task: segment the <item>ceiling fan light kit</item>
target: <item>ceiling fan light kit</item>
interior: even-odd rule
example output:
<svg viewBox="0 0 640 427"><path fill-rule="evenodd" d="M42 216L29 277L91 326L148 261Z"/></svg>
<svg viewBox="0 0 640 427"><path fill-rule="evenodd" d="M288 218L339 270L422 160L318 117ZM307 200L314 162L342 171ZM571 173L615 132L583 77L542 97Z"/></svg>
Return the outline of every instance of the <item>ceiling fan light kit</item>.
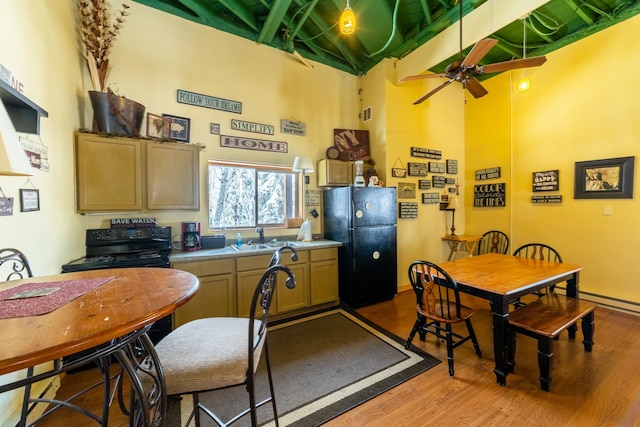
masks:
<svg viewBox="0 0 640 427"><path fill-rule="evenodd" d="M349 0L347 0L346 6L340 16L340 30L342 34L349 35L353 34L355 32L356 24L356 20L355 15L349 4Z"/></svg>

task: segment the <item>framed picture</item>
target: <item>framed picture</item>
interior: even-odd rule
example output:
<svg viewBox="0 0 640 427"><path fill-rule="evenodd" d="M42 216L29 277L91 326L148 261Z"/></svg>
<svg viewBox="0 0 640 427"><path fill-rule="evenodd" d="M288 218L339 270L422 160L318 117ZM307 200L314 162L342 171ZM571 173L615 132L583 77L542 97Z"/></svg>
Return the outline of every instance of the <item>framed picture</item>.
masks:
<svg viewBox="0 0 640 427"><path fill-rule="evenodd" d="M157 139L169 139L171 136L171 127L172 123L170 118L157 115L151 113L147 113L147 137Z"/></svg>
<svg viewBox="0 0 640 427"><path fill-rule="evenodd" d="M407 182L399 182L397 188L397 198L402 199L412 199L416 198L416 184Z"/></svg>
<svg viewBox="0 0 640 427"><path fill-rule="evenodd" d="M20 189L20 200L21 212L40 211L39 196L39 190L35 189Z"/></svg>
<svg viewBox="0 0 640 427"><path fill-rule="evenodd" d="M634 157L623 157L617 158L589 161L575 162L574 193L574 199L602 199L625 198L633 198Z"/></svg>
<svg viewBox="0 0 640 427"><path fill-rule="evenodd" d="M177 141L182 142L188 143L190 134L190 119L182 117L174 116L166 114L163 114L163 117L171 119L171 138Z"/></svg>

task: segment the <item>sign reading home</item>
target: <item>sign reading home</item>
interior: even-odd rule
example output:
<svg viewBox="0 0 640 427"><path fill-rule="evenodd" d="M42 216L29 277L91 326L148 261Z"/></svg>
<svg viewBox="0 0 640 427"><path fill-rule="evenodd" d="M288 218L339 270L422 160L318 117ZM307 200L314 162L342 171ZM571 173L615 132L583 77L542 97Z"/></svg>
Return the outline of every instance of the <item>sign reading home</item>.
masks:
<svg viewBox="0 0 640 427"><path fill-rule="evenodd" d="M231 122L231 129L236 130L270 135L274 135L274 126L269 125L250 122L240 120L232 119Z"/></svg>
<svg viewBox="0 0 640 427"><path fill-rule="evenodd" d="M241 137L220 135L220 146L222 147L242 149L250 150L265 151L287 153L288 151L288 146L286 142L273 141Z"/></svg>
<svg viewBox="0 0 640 427"><path fill-rule="evenodd" d="M210 96L181 90L177 90L177 102L180 103L218 110L241 114L242 112L242 103L240 102Z"/></svg>
<svg viewBox="0 0 640 427"><path fill-rule="evenodd" d="M291 120L285 119L281 119L281 133L292 135L301 136L306 136L306 124L302 122Z"/></svg>
<svg viewBox="0 0 640 427"><path fill-rule="evenodd" d="M506 193L505 189L506 185L505 183L495 183L491 184L482 184L474 186L474 207L502 207L506 206Z"/></svg>

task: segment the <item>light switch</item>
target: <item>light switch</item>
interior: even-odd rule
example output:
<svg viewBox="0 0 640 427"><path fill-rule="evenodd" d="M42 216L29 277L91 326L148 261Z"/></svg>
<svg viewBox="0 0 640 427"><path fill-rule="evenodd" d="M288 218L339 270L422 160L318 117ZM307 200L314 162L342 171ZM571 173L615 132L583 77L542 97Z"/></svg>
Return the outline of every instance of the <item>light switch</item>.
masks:
<svg viewBox="0 0 640 427"><path fill-rule="evenodd" d="M611 216L613 212L612 206L610 205L604 205L602 209L602 214L605 216Z"/></svg>

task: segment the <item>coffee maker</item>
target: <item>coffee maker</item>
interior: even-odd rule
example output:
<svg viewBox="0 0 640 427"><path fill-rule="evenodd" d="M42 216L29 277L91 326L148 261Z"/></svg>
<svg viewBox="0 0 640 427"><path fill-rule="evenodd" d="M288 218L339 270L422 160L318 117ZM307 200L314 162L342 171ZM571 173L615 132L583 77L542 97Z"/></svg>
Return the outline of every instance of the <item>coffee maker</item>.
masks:
<svg viewBox="0 0 640 427"><path fill-rule="evenodd" d="M200 223L196 221L191 221L187 222L182 222L182 251L196 251L201 249L200 234Z"/></svg>

